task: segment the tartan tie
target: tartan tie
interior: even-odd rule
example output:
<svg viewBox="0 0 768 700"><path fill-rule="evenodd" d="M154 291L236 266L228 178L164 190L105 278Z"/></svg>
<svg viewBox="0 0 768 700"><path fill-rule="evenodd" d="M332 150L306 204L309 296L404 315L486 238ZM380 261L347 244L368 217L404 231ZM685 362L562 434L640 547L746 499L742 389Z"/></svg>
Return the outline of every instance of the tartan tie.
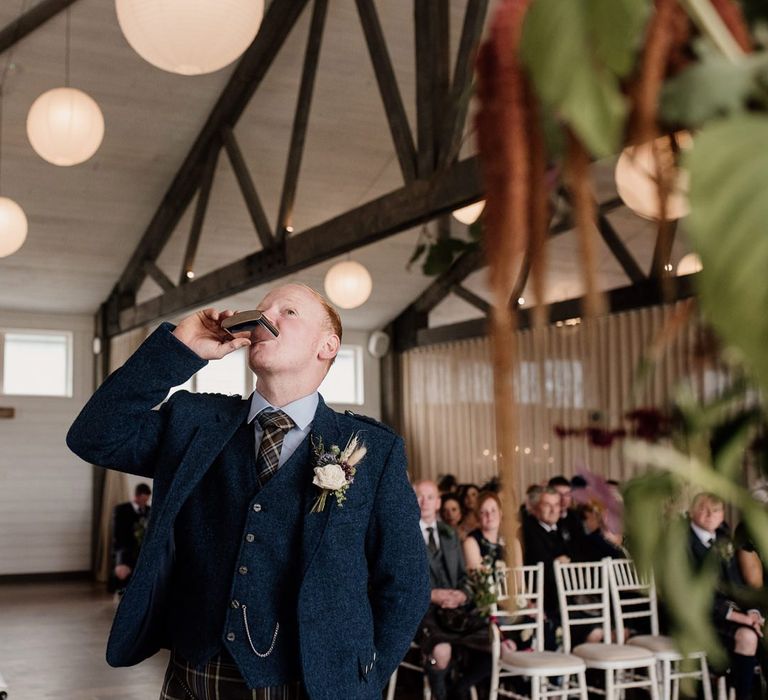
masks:
<svg viewBox="0 0 768 700"><path fill-rule="evenodd" d="M279 458L285 434L296 425L294 421L281 410L277 409L273 411L264 410L257 415L257 419L263 430L263 434L256 462L256 473L262 488L278 470Z"/></svg>

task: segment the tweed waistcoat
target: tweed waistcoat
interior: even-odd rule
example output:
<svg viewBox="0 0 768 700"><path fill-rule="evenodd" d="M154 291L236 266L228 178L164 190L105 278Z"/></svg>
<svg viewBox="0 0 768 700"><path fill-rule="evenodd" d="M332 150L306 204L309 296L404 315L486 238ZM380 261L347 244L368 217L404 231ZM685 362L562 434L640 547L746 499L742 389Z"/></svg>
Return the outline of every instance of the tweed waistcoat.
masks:
<svg viewBox="0 0 768 700"><path fill-rule="evenodd" d="M260 490L255 475L253 426L243 423L194 490L180 512L175 525L176 557L172 600L171 635L176 652L193 664L201 665L224 647L232 656L251 687L264 687L280 684L300 678L297 615L300 574L295 558L300 549L303 514L311 481L310 442L308 437L267 484Z"/></svg>

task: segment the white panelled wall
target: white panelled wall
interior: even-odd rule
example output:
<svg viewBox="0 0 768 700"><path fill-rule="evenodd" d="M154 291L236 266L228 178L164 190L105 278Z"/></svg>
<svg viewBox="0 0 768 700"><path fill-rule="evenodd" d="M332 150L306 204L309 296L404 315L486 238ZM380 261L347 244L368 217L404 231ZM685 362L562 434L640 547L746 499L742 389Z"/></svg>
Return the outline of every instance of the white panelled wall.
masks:
<svg viewBox="0 0 768 700"><path fill-rule="evenodd" d="M0 328L67 331L73 334L73 394L72 398L27 396L0 396L0 406L15 408L15 418L0 420L0 575L85 571L91 568L92 495L93 487L92 468L69 451L65 443L66 432L93 388L93 316L23 314L0 311Z"/></svg>

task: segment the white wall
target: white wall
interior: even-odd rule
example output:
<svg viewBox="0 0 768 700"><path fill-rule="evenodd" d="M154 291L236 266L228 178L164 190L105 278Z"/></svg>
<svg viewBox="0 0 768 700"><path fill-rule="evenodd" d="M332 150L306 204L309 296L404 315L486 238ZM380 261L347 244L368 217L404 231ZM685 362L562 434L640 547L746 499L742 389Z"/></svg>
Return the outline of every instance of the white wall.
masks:
<svg viewBox="0 0 768 700"><path fill-rule="evenodd" d="M0 328L61 330L73 332L73 398L0 396L0 406L15 408L15 418L0 420L0 575L76 571L85 571L91 568L92 469L68 450L65 443L66 432L80 409L92 392L93 356L92 352L93 320L90 316L35 315L35 314L0 311Z"/></svg>
<svg viewBox="0 0 768 700"><path fill-rule="evenodd" d="M380 373L380 361L369 354L367 347L370 333L365 331L345 330L343 334L343 345L360 345L364 348L362 353L363 361L364 405L329 404L335 410L341 412L348 410L380 420L381 416Z"/></svg>

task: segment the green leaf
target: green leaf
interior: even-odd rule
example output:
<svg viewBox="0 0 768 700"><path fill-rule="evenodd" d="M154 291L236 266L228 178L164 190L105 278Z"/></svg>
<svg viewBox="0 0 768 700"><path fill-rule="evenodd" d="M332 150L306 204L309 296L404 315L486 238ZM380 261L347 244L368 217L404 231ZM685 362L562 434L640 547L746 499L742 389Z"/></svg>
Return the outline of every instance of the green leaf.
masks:
<svg viewBox="0 0 768 700"><path fill-rule="evenodd" d="M667 123L692 127L699 127L711 119L742 111L751 92L755 88L753 69L747 62L735 64L721 56L711 56L700 62L695 64L665 83L661 97L661 112L663 120Z"/></svg>
<svg viewBox="0 0 768 700"><path fill-rule="evenodd" d="M590 24L592 31L594 51L598 59L618 77L626 77L634 66L637 54L644 37L644 28L650 15L651 5L645 0L590 0L586 4L590 14Z"/></svg>
<svg viewBox="0 0 768 700"><path fill-rule="evenodd" d="M766 231L768 215L768 117L753 115L742 115L705 128L695 139L694 146L685 159L691 180L690 191L691 212L687 228L694 248L701 258L703 266L698 288L702 308L707 318L726 342L738 349L764 391L768 391L768 238Z"/></svg>
<svg viewBox="0 0 768 700"><path fill-rule="evenodd" d="M521 45L521 55L543 104L568 123L589 150L596 156L606 156L618 151L627 113L626 101L621 92L619 78L627 73L633 65L649 4L646 0L535 0L526 14Z"/></svg>

